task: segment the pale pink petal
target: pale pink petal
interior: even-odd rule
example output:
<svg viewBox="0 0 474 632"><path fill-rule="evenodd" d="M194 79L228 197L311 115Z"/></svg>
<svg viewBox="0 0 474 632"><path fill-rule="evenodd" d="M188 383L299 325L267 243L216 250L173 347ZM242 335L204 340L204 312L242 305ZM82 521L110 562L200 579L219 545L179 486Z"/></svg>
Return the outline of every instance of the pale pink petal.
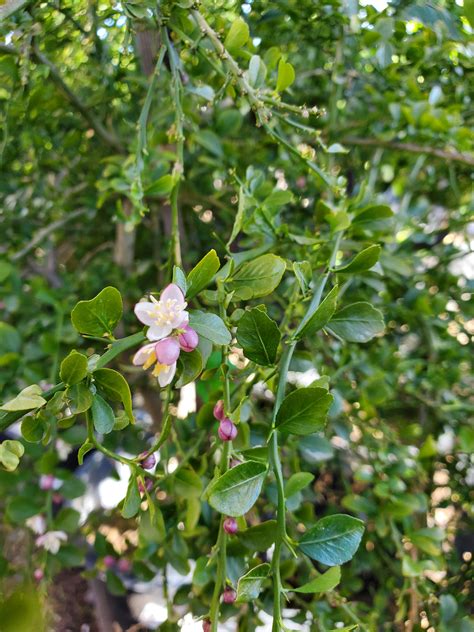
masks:
<svg viewBox="0 0 474 632"><path fill-rule="evenodd" d="M161 370L158 376L158 380L160 387L164 387L170 384L173 379L176 372L176 363L168 366L164 369Z"/></svg>
<svg viewBox="0 0 474 632"><path fill-rule="evenodd" d="M156 341L160 340L166 337L171 333L173 328L172 324L167 324L159 325L155 323L149 327L148 331L147 331L146 335L149 340Z"/></svg>
<svg viewBox="0 0 474 632"><path fill-rule="evenodd" d="M161 292L160 300L164 302L168 300L176 300L180 305L185 303L184 296L182 292L179 287L175 284L171 283Z"/></svg>
<svg viewBox="0 0 474 632"><path fill-rule="evenodd" d="M147 301L143 301L136 304L134 310L135 314L140 321L144 324L148 326L152 325L156 320L156 316L153 316L156 306L155 304Z"/></svg>
<svg viewBox="0 0 474 632"><path fill-rule="evenodd" d="M136 366L140 366L144 364L149 357L151 353L154 353L154 349L155 345L153 344L147 344L139 349L136 353L133 358L133 364Z"/></svg>
<svg viewBox="0 0 474 632"><path fill-rule="evenodd" d="M189 320L189 313L185 311L182 311L179 315L178 322L175 326L175 328L183 328L188 324Z"/></svg>

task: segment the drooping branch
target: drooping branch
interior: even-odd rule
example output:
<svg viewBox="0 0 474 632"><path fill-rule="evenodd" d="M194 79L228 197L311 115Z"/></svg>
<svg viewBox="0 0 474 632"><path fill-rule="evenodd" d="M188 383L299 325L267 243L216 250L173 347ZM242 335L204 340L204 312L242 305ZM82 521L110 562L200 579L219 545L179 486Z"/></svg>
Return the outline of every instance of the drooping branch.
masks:
<svg viewBox="0 0 474 632"><path fill-rule="evenodd" d="M394 141L386 141L378 139L370 138L348 137L341 140L342 144L347 145L358 146L377 147L384 148L396 151L428 155L445 160L459 162L467 165L474 166L474 155L460 152L454 150L444 149L421 145L409 142L405 143Z"/></svg>

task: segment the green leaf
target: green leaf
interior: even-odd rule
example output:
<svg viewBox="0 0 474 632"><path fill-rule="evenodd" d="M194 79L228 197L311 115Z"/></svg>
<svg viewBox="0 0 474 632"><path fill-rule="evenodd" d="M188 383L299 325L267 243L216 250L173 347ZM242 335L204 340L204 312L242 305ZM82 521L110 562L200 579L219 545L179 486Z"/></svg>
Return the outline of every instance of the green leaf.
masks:
<svg viewBox="0 0 474 632"><path fill-rule="evenodd" d="M267 563L263 563L253 568L243 576L239 578L237 588L237 596L236 601L240 603L245 602L253 601L258 598L263 586L264 581L268 577L270 570L270 565Z"/></svg>
<svg viewBox="0 0 474 632"><path fill-rule="evenodd" d="M187 290L187 284L186 277L182 269L177 266L173 266L173 277L172 282L180 288L184 296L186 296Z"/></svg>
<svg viewBox="0 0 474 632"><path fill-rule="evenodd" d="M350 273L357 273L366 271L373 267L378 260L380 255L381 249L380 245L371 245L356 255L349 263L334 269L334 272L347 274Z"/></svg>
<svg viewBox="0 0 474 632"><path fill-rule="evenodd" d="M0 462L7 471L14 471L19 464L20 460L24 453L24 446L19 441L13 440L4 440L0 445Z"/></svg>
<svg viewBox="0 0 474 632"><path fill-rule="evenodd" d="M39 417L39 414L34 416L28 416L23 419L21 425L21 433L23 437L26 441L34 443L42 440L45 433L45 426L43 422Z"/></svg>
<svg viewBox="0 0 474 632"><path fill-rule="evenodd" d="M314 479L314 475L310 473L306 472L300 472L293 474L290 478L286 483L285 488L285 497L288 498L302 490L310 484Z"/></svg>
<svg viewBox="0 0 474 632"><path fill-rule="evenodd" d="M210 284L220 267L220 262L216 252L213 248L204 256L190 272L187 277L187 288L186 297L189 299L193 297Z"/></svg>
<svg viewBox="0 0 474 632"><path fill-rule="evenodd" d="M189 326L193 328L199 335L218 345L226 345L230 344L232 337L229 331L220 317L215 314L199 311L201 310L192 310L189 314Z"/></svg>
<svg viewBox="0 0 474 632"><path fill-rule="evenodd" d="M326 416L333 399L332 395L328 393L326 389L317 387L317 388L307 387L309 388L301 388L289 394L283 401L277 413L276 426L279 430L285 433L291 433L299 435L306 435L321 430L324 426L326 422Z"/></svg>
<svg viewBox="0 0 474 632"><path fill-rule="evenodd" d="M88 370L88 361L86 356L74 350L69 353L69 354L62 362L60 368L60 380L69 385L73 385L82 381L87 376Z"/></svg>
<svg viewBox="0 0 474 632"><path fill-rule="evenodd" d="M278 66L277 84L276 88L278 92L282 92L292 85L295 79L295 72L293 67L291 63L287 62L281 57Z"/></svg>
<svg viewBox="0 0 474 632"><path fill-rule="evenodd" d="M84 383L80 383L67 388L66 395L69 401L69 407L73 415L79 414L89 409L92 404L92 394L88 387Z"/></svg>
<svg viewBox="0 0 474 632"><path fill-rule="evenodd" d="M352 221L352 225L359 228L366 229L376 230L385 228L387 221L390 220L393 215L392 209L385 205L375 205L364 209L355 216Z"/></svg>
<svg viewBox="0 0 474 632"><path fill-rule="evenodd" d="M295 592L306 594L327 592L332 590L340 583L341 575L341 571L339 566L334 566L321 575L300 587L295 589L290 589Z"/></svg>
<svg viewBox="0 0 474 632"><path fill-rule="evenodd" d="M382 313L367 302L358 302L347 306L335 313L329 322L327 326L328 331L349 342L366 342L384 331L384 322Z"/></svg>
<svg viewBox="0 0 474 632"><path fill-rule="evenodd" d="M113 409L110 406L100 395L96 394L93 397L91 409L92 418L94 425L96 431L102 434L106 434L112 431L114 426L115 420Z"/></svg>
<svg viewBox="0 0 474 632"><path fill-rule="evenodd" d="M138 488L136 477L133 474L130 478L126 494L121 512L122 516L126 519L132 518L138 513L141 503L141 499Z"/></svg>
<svg viewBox="0 0 474 632"><path fill-rule="evenodd" d="M106 571L106 584L108 593L115 596L122 596L126 594L127 590L122 581L111 569Z"/></svg>
<svg viewBox="0 0 474 632"><path fill-rule="evenodd" d="M176 183L176 178L170 174L166 174L154 182L145 189L144 193L147 195L151 195L166 196L170 194L174 187Z"/></svg>
<svg viewBox="0 0 474 632"><path fill-rule="evenodd" d="M298 262L293 262L293 269L296 278L301 289L304 295L306 294L309 288L312 278L312 271L310 263L307 261L302 261Z"/></svg>
<svg viewBox="0 0 474 632"><path fill-rule="evenodd" d="M174 489L177 496L181 498L195 498L200 497L203 489L202 480L191 468L183 468L178 470L174 477Z"/></svg>
<svg viewBox="0 0 474 632"><path fill-rule="evenodd" d="M228 286L229 290L234 292L233 300L247 300L268 295L278 286L282 278L286 268L284 260L277 256L272 254L265 254L240 266L229 281Z"/></svg>
<svg viewBox="0 0 474 632"><path fill-rule="evenodd" d="M42 390L40 386L36 385L31 385L22 390L16 397L0 406L0 410L9 411L25 411L43 407L47 402L42 396Z"/></svg>
<svg viewBox="0 0 474 632"><path fill-rule="evenodd" d="M121 296L119 291L115 288L110 286L103 289L97 296L90 300L79 301L73 309L71 313L71 320L74 327L79 333L95 336L102 336L106 334L112 334L114 329L121 318L123 309Z"/></svg>
<svg viewBox="0 0 474 632"><path fill-rule="evenodd" d="M132 398L130 388L125 378L118 372L112 369L105 368L101 369L97 369L93 374L95 382L101 392L109 399L113 401L121 401L131 423L134 423L134 419L132 405Z"/></svg>
<svg viewBox="0 0 474 632"><path fill-rule="evenodd" d="M248 80L250 85L255 88L259 88L264 84L267 72L266 66L260 56L257 55L253 55L250 60L248 72Z"/></svg>
<svg viewBox="0 0 474 632"><path fill-rule="evenodd" d="M236 52L245 45L249 38L249 29L248 25L243 18L237 17L233 22L231 27L225 39L224 44L225 48L231 52Z"/></svg>
<svg viewBox="0 0 474 632"><path fill-rule="evenodd" d="M267 469L266 465L255 462L246 462L232 468L210 484L207 491L210 505L220 513L235 517L240 516L248 512L255 503L260 493L262 485L266 475Z"/></svg>
<svg viewBox="0 0 474 632"><path fill-rule="evenodd" d="M335 313L337 302L337 298L339 290L338 285L335 285L325 297L316 310L309 319L298 334L296 339L299 339L305 336L311 336L324 327L328 323Z"/></svg>
<svg viewBox="0 0 474 632"><path fill-rule="evenodd" d="M259 365L267 366L275 364L278 346L280 342L281 336L278 326L261 308L256 307L245 312L239 321L236 337L243 350L246 357Z"/></svg>
<svg viewBox="0 0 474 632"><path fill-rule="evenodd" d="M84 456L90 451L94 448L94 444L87 441L83 443L79 449L78 454L78 464L81 465L83 464Z"/></svg>
<svg viewBox="0 0 474 632"><path fill-rule="evenodd" d="M282 190L278 189L273 191L270 195L266 197L263 203L264 206L271 210L278 209L287 204L293 201L294 197L290 190Z"/></svg>
<svg viewBox="0 0 474 632"><path fill-rule="evenodd" d="M35 515L44 509L43 502L40 495L38 494L38 498L27 497L29 498L21 497L15 497L10 499L7 504L6 511L7 517L14 523L24 525L25 520Z"/></svg>
<svg viewBox="0 0 474 632"><path fill-rule="evenodd" d="M184 352L180 354L178 361L178 366L180 370L180 376L176 383L176 387L180 388L193 381L199 376L203 369L202 362L202 357L199 351L196 349L190 352Z"/></svg>
<svg viewBox="0 0 474 632"><path fill-rule="evenodd" d="M69 507L63 507L58 513L54 519L54 530L62 530L67 532L72 533L76 531L78 526L80 517L80 513L74 509Z"/></svg>
<svg viewBox="0 0 474 632"><path fill-rule="evenodd" d="M277 524L275 520L269 520L267 521L238 532L238 538L249 550L262 552L267 550L275 541L277 530Z"/></svg>
<svg viewBox="0 0 474 632"><path fill-rule="evenodd" d="M299 542L299 548L312 559L329 566L336 566L351 560L359 546L364 530L364 523L360 520L344 514L339 514L323 518L317 522L315 526L306 533Z"/></svg>

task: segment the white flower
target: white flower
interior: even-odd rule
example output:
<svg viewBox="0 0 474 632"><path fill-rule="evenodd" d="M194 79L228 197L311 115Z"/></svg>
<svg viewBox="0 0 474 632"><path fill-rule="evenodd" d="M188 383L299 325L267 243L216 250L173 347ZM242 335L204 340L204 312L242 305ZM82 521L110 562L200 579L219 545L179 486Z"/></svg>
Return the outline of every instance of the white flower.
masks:
<svg viewBox="0 0 474 632"><path fill-rule="evenodd" d="M39 536L36 540L36 546L41 547L55 555L59 550L62 542L67 541L67 534L62 531L50 531Z"/></svg>
<svg viewBox="0 0 474 632"><path fill-rule="evenodd" d="M35 534L40 535L44 533L46 529L46 520L40 513L31 517L26 520L26 524Z"/></svg>
<svg viewBox="0 0 474 632"><path fill-rule="evenodd" d="M156 341L160 340L170 335L173 330L183 328L188 323L189 315L185 310L187 305L182 292L176 284L169 284L162 292L159 301L152 296L149 297L151 302L143 301L135 305L135 313L137 317L141 322L149 327L147 334L148 339Z"/></svg>
<svg viewBox="0 0 474 632"><path fill-rule="evenodd" d="M149 369L154 363L155 365L152 373L158 380L161 387L164 387L171 383L176 372L176 362L170 365L159 364L157 361L155 349L155 343L151 343L144 346L138 350L133 359L133 364L137 366L142 366L144 370Z"/></svg>
<svg viewBox="0 0 474 632"><path fill-rule="evenodd" d="M72 446L66 443L63 439L60 438L56 440L55 446L59 457L61 461L62 461L66 460L69 455L72 451Z"/></svg>

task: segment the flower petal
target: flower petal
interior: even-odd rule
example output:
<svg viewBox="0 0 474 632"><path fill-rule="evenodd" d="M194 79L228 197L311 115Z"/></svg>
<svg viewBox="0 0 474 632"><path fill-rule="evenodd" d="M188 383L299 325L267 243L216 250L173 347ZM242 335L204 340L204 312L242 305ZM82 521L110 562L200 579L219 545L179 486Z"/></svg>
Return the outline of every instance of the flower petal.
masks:
<svg viewBox="0 0 474 632"><path fill-rule="evenodd" d="M170 384L174 377L176 372L176 362L171 365L167 366L160 371L158 375L158 380L160 387L164 387Z"/></svg>
<svg viewBox="0 0 474 632"><path fill-rule="evenodd" d="M184 296L180 288L175 284L171 283L161 292L160 300L164 302L168 300L176 300L180 304L184 304L185 300Z"/></svg>
<svg viewBox="0 0 474 632"><path fill-rule="evenodd" d="M159 325L155 323L155 324L151 325L147 331L146 335L149 340L156 341L163 339L171 334L173 328L172 324Z"/></svg>
<svg viewBox="0 0 474 632"><path fill-rule="evenodd" d="M146 301L141 301L135 305L134 312L138 319L145 325L150 326L155 322L156 318L157 317L153 315L156 308L156 304Z"/></svg>
<svg viewBox="0 0 474 632"><path fill-rule="evenodd" d="M133 364L136 366L140 366L144 364L149 357L151 353L154 353L154 349L155 345L150 343L140 348L136 353L133 358Z"/></svg>

